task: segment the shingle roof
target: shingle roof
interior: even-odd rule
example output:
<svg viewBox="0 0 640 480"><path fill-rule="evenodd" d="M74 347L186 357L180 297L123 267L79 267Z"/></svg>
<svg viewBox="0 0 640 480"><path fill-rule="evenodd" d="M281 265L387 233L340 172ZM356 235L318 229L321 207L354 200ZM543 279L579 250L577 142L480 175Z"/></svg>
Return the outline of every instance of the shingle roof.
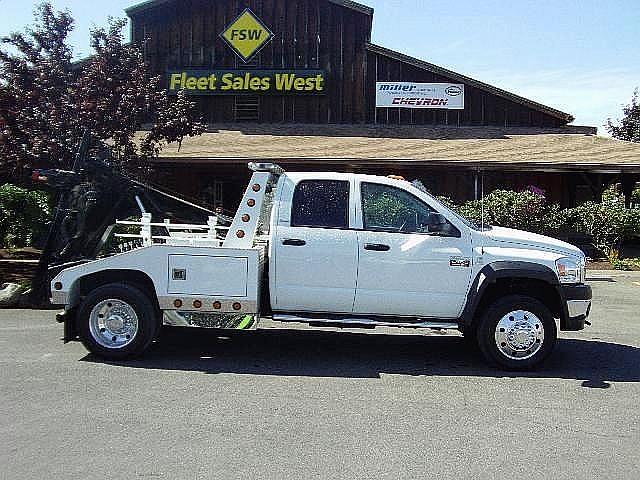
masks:
<svg viewBox="0 0 640 480"><path fill-rule="evenodd" d="M588 127L567 127L549 130L515 128L509 129L478 127L448 128L430 128L409 126L337 125L235 125L220 125L199 137L185 139L180 150L176 144L166 146L156 161L161 163L181 161L199 162L242 163L259 159L272 160L284 163L306 161L316 164L333 164L368 165L372 164L453 166L507 170L520 169L568 171L572 170L618 172L624 171L640 173L640 144L620 141L595 135L595 129Z"/></svg>

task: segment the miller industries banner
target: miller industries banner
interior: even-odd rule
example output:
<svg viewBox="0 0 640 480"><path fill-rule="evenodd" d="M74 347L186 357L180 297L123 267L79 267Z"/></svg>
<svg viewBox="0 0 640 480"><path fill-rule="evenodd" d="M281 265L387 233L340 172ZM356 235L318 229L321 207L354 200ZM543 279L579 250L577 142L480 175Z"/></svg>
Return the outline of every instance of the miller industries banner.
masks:
<svg viewBox="0 0 640 480"><path fill-rule="evenodd" d="M464 109L464 84L431 83L388 82L378 82L376 85L376 108L401 108L424 109L443 109L460 110Z"/></svg>
<svg viewBox="0 0 640 480"><path fill-rule="evenodd" d="M168 90L170 94L176 94L183 89L189 95L237 95L241 94L266 95L321 95L326 93L326 73L321 70L233 70L188 70L169 72L168 77Z"/></svg>

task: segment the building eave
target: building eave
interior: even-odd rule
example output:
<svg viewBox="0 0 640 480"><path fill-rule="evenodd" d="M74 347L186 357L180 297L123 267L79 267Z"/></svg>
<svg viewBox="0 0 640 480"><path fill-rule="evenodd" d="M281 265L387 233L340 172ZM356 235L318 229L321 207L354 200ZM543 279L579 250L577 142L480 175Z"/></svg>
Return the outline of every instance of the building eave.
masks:
<svg viewBox="0 0 640 480"><path fill-rule="evenodd" d="M397 52L375 44L370 43L366 45L368 51L394 59L421 69L429 71L436 74L444 76L514 102L539 111L569 123L574 121L575 117L572 115L525 98L504 90L455 72L419 59Z"/></svg>
<svg viewBox="0 0 640 480"><path fill-rule="evenodd" d="M472 169L511 171L571 171L601 173L640 173L640 145L597 136L593 127L563 127L551 129L464 127L404 127L372 125L215 124L202 136L185 138L181 145L175 144L165 145L154 163L199 164L215 163L240 164L258 160L309 166L314 169L325 165L338 165L354 167L447 167L467 170ZM144 132L139 132L138 139L142 139Z"/></svg>
<svg viewBox="0 0 640 480"><path fill-rule="evenodd" d="M398 168L402 167L411 168L419 167L436 168L453 168L469 171L486 171L563 173L582 172L608 174L640 174L640 164L614 165L606 165L590 163L559 164L539 162L513 162L506 164L498 160L489 159L484 161L465 162L434 158L430 159L384 159L376 157L368 158L281 157L277 158L269 158L269 161L283 165L298 165L347 166L351 168L361 168L365 169L376 167ZM262 159L255 157L196 157L185 159L159 156L150 161L155 165L177 165L184 166L186 160L189 165L208 165L219 164L243 166Z"/></svg>

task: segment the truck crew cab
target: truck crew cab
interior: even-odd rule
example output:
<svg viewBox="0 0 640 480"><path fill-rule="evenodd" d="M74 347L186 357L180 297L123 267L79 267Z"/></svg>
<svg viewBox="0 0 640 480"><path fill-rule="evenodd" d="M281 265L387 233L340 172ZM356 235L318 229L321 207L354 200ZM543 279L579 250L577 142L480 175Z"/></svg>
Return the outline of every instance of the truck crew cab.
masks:
<svg viewBox="0 0 640 480"><path fill-rule="evenodd" d="M503 228L473 225L419 187L400 179L341 173L287 173L274 164L251 164L253 176L231 226L221 228L213 217L206 226L154 223L144 214L139 237L142 247L64 270L51 281L52 303L66 305L58 320L65 323L65 340L79 338L92 353L114 361L142 354L152 344L162 325L249 329L257 327L261 316L271 316L274 321L307 323L312 326L364 327L388 326L405 328L456 329L477 344L488 361L504 369L525 370L537 366L551 354L557 339L557 323L563 331L584 330L591 307L592 291L585 281L585 255L576 247L549 237Z"/></svg>

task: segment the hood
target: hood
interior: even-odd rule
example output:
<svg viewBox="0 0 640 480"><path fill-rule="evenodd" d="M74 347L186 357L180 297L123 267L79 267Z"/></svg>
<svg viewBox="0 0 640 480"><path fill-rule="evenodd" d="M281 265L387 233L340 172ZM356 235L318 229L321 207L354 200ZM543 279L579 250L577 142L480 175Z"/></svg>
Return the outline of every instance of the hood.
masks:
<svg viewBox="0 0 640 480"><path fill-rule="evenodd" d="M538 249L575 257L584 257L583 253L580 249L573 245L554 238L528 232L512 229L500 227L493 227L492 229L483 233L487 237L497 242L506 243L516 246L532 247Z"/></svg>

